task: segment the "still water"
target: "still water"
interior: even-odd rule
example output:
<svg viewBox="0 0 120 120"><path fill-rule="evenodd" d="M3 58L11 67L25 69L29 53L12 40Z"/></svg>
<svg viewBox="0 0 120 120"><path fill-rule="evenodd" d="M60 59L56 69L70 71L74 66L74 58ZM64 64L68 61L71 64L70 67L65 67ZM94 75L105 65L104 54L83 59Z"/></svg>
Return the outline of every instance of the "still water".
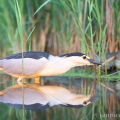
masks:
<svg viewBox="0 0 120 120"><path fill-rule="evenodd" d="M95 80L97 81L95 85L95 81L92 79L87 79L68 77L62 77L58 76L60 77L49 77L41 78L41 85L48 86L52 85L53 86L59 86L65 88L71 92L75 94L79 94L86 95L92 94L94 95L94 99L93 100L90 104L80 108L76 108L61 106L53 106L53 107L42 110L26 110L15 108L12 107L2 103L0 103L0 120L26 120L119 120L120 118L120 83L115 81L113 82L98 82L101 80ZM9 77L11 76L0 74L0 90L3 90L15 85L17 83L16 79ZM61 97L60 97L64 102L64 95L66 94L67 97L67 94L64 92L60 94L62 95L63 93L63 98ZM32 79L28 80L29 83L34 83L34 80L30 80ZM94 88L94 89L91 88L95 87Z"/></svg>

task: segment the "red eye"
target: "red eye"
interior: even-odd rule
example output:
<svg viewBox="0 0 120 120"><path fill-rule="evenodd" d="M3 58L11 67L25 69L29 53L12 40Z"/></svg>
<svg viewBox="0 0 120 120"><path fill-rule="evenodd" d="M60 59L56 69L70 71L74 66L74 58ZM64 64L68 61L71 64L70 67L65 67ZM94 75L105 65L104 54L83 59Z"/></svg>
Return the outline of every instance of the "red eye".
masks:
<svg viewBox="0 0 120 120"><path fill-rule="evenodd" d="M88 102L84 101L83 104L86 105L87 103Z"/></svg>
<svg viewBox="0 0 120 120"><path fill-rule="evenodd" d="M83 56L83 59L86 59L86 56Z"/></svg>

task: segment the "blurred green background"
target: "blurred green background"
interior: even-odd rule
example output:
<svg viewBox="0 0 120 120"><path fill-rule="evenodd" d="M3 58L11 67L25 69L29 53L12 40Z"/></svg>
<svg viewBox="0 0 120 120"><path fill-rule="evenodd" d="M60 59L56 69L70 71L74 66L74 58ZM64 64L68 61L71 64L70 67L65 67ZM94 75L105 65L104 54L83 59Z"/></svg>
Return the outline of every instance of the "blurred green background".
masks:
<svg viewBox="0 0 120 120"><path fill-rule="evenodd" d="M119 43L120 35L120 25L119 18L120 1L118 0L112 1L114 0L55 0L0 0L0 54L0 58L19 52L32 50L33 51L45 51L55 55L71 52L78 51L88 54L91 56L98 55L98 57L105 54L107 52L114 52L118 50L120 46L120 41Z"/></svg>

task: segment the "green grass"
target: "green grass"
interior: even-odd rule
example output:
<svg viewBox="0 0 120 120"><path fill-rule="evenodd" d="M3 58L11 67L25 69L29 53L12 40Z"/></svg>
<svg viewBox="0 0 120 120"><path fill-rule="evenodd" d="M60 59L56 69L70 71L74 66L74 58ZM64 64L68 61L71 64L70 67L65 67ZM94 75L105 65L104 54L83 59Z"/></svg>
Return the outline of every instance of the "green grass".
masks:
<svg viewBox="0 0 120 120"><path fill-rule="evenodd" d="M105 12L104 7L104 0L99 1L95 0L87 0L83 1L79 0L57 0L59 1L51 0L43 0L41 1L37 0L33 2L32 0L27 1L21 0L22 1L13 0L9 1L5 0L1 0L0 3L1 12L0 13L0 26L1 24L0 32L3 34L0 36L1 46L0 44L1 51L3 48L3 52L0 57L14 53L19 52L23 51L34 50L46 51L55 54L59 54L67 52L80 51L89 55L92 57L96 55L99 57L104 56L107 51L109 47L106 39L106 29L107 25L105 24L104 17ZM113 9L117 13L118 6L113 4ZM40 38L42 34L46 39ZM19 5L19 9L17 9L18 7Z"/></svg>

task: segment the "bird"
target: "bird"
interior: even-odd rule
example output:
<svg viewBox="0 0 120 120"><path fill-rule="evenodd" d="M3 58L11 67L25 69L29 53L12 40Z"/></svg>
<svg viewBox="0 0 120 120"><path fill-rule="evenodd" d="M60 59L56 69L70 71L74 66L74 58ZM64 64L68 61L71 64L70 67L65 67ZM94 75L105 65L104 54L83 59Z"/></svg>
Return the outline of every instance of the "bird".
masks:
<svg viewBox="0 0 120 120"><path fill-rule="evenodd" d="M37 80L41 77L39 76L53 76L62 74L66 72L72 68L76 66L91 65L95 64L100 65L102 64L92 59L86 55L82 53L78 52L63 54L58 56L54 56L50 54L45 52L40 52L30 51L28 52L18 53L7 57L0 60L0 70L1 70L10 75L14 77L18 78L17 81L19 85L21 85L24 78L35 78L35 80Z"/></svg>
<svg viewBox="0 0 120 120"><path fill-rule="evenodd" d="M50 85L43 86L36 84L23 84L23 86L21 86L17 84L14 85L4 90L0 91L0 102L10 106L16 108L22 109L23 107L27 110L41 110L52 107L52 106L59 105L67 107L78 108L84 107L88 105L97 99L95 98L97 97L93 96L89 95L91 94L86 95L80 94L75 94L71 92L67 89L63 87L59 86L48 86ZM22 89L24 91L24 95L22 91Z"/></svg>

